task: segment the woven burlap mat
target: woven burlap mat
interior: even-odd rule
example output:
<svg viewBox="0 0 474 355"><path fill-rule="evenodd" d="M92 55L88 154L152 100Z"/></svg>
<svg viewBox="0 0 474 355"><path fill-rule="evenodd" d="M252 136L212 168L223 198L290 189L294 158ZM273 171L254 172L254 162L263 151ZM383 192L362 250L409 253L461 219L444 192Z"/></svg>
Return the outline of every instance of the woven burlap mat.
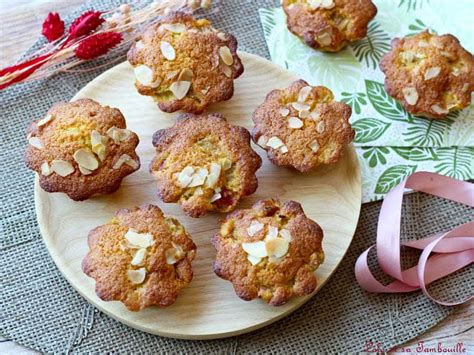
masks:
<svg viewBox="0 0 474 355"><path fill-rule="evenodd" d="M188 341L169 339L151 335L129 328L97 311L72 289L54 265L42 241L36 221L33 192L33 174L25 168L22 159L25 142L24 133L28 122L42 116L54 102L68 100L83 86L107 68L78 74L62 74L44 81L13 87L0 93L1 121L0 190L2 199L0 209L1 256L0 260L1 286L1 335L29 347L45 352L106 352L144 352L241 353L352 352L363 351L367 341L379 342L386 349L415 337L446 317L452 309L439 306L426 298L419 292L397 295L380 295L366 293L359 288L354 279L353 266L358 255L374 242L380 203L363 204L359 225L351 247L335 274L325 287L306 304L291 315L270 326L246 335L216 341ZM403 239L414 239L464 223L472 217L472 211L464 206L421 194L406 196L402 224ZM233 32L239 40L240 49L268 57L257 14L258 7L277 5L275 1L221 1L220 10L210 16L218 27ZM433 289L438 293L449 290L452 297L463 297L463 280L473 273L473 268L467 268L450 279L436 284ZM77 15L87 8L108 9L119 1L94 1L71 15ZM405 258L407 263L415 259L409 255Z"/></svg>

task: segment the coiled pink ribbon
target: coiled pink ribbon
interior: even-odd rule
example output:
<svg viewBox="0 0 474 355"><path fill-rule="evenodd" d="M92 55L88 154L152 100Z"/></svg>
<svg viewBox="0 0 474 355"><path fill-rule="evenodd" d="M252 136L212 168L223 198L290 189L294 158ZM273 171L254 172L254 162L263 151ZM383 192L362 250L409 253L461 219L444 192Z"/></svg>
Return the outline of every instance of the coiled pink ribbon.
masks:
<svg viewBox="0 0 474 355"><path fill-rule="evenodd" d="M383 271L396 280L386 286L376 280L369 268L367 262L369 251L374 247L372 246L360 255L355 265L355 277L362 288L370 292L381 293L393 293L410 292L421 289L427 297L440 304L448 306L460 304L473 299L473 294L466 299L458 302L446 302L434 299L427 290L427 285L434 281L444 277L474 262L474 221L463 224L447 232L439 233L420 240L400 243L400 230L401 210L404 188L408 188L468 205L474 208L474 184L427 172L418 172L413 174L397 186L386 195L381 208L378 222L376 248L378 263ZM400 245L422 250L418 265L406 270L402 271L400 259ZM437 254L429 257L432 252Z"/></svg>

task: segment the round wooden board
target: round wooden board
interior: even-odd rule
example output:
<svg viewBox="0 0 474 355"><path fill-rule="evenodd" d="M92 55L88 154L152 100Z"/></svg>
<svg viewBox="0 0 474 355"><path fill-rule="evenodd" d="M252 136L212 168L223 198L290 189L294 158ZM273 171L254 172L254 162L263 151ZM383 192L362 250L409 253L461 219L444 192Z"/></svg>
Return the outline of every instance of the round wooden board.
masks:
<svg viewBox="0 0 474 355"><path fill-rule="evenodd" d="M296 309L309 299L312 295L295 299L282 307L272 307L259 300L245 302L236 296L230 283L219 278L211 271L215 252L209 240L218 229L220 215L216 214L197 219L185 216L177 204L165 204L157 199L154 179L147 170L154 153L150 138L156 130L170 126L175 122L176 114L167 114L160 112L151 98L139 95L134 88L134 76L130 65L125 62L103 73L83 88L73 99L92 98L103 104L119 108L126 118L128 127L140 136L138 151L142 164L139 171L125 178L120 189L115 194L95 197L83 202L74 202L61 192L52 194L42 191L36 179L35 192L37 216L44 242L57 266L74 288L91 303L107 314L123 323L146 332L169 337L191 339L211 339L237 335L257 329L278 320ZM175 304L166 308L150 307L139 312L130 312L119 302L102 302L94 292L95 282L81 272L81 261L88 249L86 240L89 230L108 221L117 209L139 205L150 202L159 205L165 213L179 219L193 238L198 247L197 256L193 263L194 278L190 285L183 290ZM326 255L325 263L316 271L319 283L315 293L323 286L337 267L351 243L358 220L361 203L361 183L359 167L354 148L350 145L339 163L328 169L320 169L308 174L301 174L293 170L276 167L269 162L261 148L253 146L263 159L263 167L257 172L259 187L255 194L244 199L238 207L247 208L260 199L271 197L296 200L302 204L307 215L319 223L324 231L323 247ZM250 130L252 125L251 114L256 107L272 89L285 87L298 77L260 57L241 52L241 56L246 71L235 83L235 92L232 100L212 106L210 111L223 113L230 123L243 126Z"/></svg>

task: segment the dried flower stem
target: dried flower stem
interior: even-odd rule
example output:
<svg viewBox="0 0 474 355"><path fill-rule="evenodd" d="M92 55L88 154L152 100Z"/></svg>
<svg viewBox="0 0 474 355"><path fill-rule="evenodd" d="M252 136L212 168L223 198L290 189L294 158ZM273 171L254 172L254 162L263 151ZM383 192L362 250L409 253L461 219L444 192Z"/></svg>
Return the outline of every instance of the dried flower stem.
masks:
<svg viewBox="0 0 474 355"><path fill-rule="evenodd" d="M128 48L138 35L141 29L158 21L160 17L172 11L179 11L192 12L200 8L208 8L210 0L162 0L155 1L147 6L121 15L123 20L113 26L109 25L114 21L109 20L114 13L119 13L121 8L101 13L106 18L105 22L94 17L90 28L94 28L95 25L99 26L95 31L85 28L86 36L80 36L82 32L71 26L69 32L54 40L44 47L36 51L31 59L4 69L0 70L0 90L15 84L47 77L55 73L69 71L74 67L86 61L78 58L75 54L77 47L84 41L95 35L112 31L122 34L123 39L115 48L122 50ZM77 19L83 20L93 16L92 12L87 12ZM124 58L120 56L116 61ZM75 20L75 23L83 22ZM94 68L106 66L102 65Z"/></svg>

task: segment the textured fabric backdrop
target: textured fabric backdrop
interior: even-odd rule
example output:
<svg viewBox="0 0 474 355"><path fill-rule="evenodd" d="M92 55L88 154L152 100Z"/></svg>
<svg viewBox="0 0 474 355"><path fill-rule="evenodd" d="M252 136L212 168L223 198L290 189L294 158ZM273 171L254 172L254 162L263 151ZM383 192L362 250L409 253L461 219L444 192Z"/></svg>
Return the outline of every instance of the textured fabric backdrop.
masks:
<svg viewBox="0 0 474 355"><path fill-rule="evenodd" d="M293 314L261 330L241 336L216 341L189 341L169 339L140 332L119 323L96 310L74 291L54 265L41 239L36 221L33 193L33 174L25 168L22 159L25 142L24 132L29 121L41 117L54 102L69 99L84 85L98 75L100 70L79 74L62 74L44 81L14 87L0 93L1 121L0 190L1 194L0 217L1 254L0 263L1 294L0 334L26 346L45 352L103 352L107 351L126 352L156 352L247 353L252 352L273 353L362 351L368 341L380 342L385 349L406 341L420 334L447 316L452 309L436 305L418 292L400 295L384 295L368 294L360 289L354 280L353 267L356 257L375 240L376 224L381 203L363 204L359 225L351 247L334 276L318 294ZM463 223L472 218L472 211L464 206L421 194L406 196L401 233L405 239L413 239ZM216 26L235 33L240 43L240 49L268 57L257 13L259 7L276 5L275 1L240 1L223 1L219 11L211 16ZM448 281L437 282L433 290L441 294L450 287L456 290L451 296L463 296L462 288L474 273L472 267L459 272ZM83 8L109 9L114 1L96 1ZM406 262L414 261L413 255L407 255Z"/></svg>

